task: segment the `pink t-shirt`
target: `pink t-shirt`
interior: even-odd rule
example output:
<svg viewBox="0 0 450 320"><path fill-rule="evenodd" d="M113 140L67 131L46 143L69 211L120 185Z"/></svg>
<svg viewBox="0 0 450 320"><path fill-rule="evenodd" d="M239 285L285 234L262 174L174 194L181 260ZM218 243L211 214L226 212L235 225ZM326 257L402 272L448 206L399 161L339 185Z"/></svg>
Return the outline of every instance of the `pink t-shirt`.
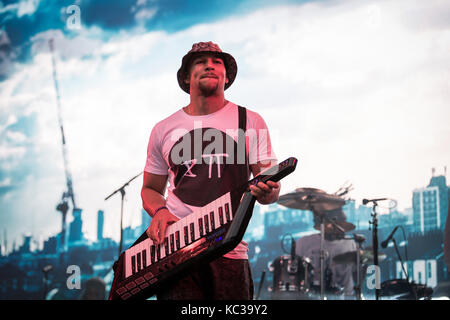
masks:
<svg viewBox="0 0 450 320"><path fill-rule="evenodd" d="M193 116L189 115L181 109L155 125L151 133L148 146L145 171L150 173L169 176L169 186L167 192L166 205L171 213L179 218L183 218L197 209L216 199L223 194L227 184L238 174L234 149L238 135L238 108L234 103L228 102L223 108L211 114L199 116ZM260 115L247 109L246 149L248 153L249 164L254 164L260 161L277 161L271 145L270 136L265 122ZM248 246L243 240L236 248L224 256L228 258L239 259L247 259Z"/></svg>

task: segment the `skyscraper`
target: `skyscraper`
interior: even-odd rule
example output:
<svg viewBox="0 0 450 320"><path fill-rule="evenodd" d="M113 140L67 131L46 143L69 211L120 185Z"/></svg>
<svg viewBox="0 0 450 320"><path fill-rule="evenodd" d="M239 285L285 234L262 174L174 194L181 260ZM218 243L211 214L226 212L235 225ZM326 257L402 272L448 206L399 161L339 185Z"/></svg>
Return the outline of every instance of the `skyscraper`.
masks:
<svg viewBox="0 0 450 320"><path fill-rule="evenodd" d="M103 234L104 216L104 211L102 210L98 210L97 219L97 240L100 241L103 239Z"/></svg>
<svg viewBox="0 0 450 320"><path fill-rule="evenodd" d="M443 230L447 214L448 206L448 199L449 199L445 176L433 176L428 186L424 188L418 188L413 191L413 220L416 233L417 232L425 233L430 230L440 229Z"/></svg>
<svg viewBox="0 0 450 320"><path fill-rule="evenodd" d="M75 209L73 210L73 214L74 220L71 222L70 227L69 242L76 242L82 240L83 237L82 232L82 223L81 216L82 210L80 209Z"/></svg>

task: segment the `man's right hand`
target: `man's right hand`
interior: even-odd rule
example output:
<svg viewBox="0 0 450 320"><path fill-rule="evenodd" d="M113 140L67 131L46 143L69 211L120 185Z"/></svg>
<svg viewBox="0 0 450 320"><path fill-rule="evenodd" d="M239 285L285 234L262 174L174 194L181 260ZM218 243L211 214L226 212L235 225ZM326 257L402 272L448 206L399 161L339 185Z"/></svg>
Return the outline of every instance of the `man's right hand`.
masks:
<svg viewBox="0 0 450 320"><path fill-rule="evenodd" d="M167 226L172 224L179 220L179 219L168 210L163 208L162 210L158 211L151 221L150 225L147 229L146 232L149 237L155 244L159 244L163 243Z"/></svg>

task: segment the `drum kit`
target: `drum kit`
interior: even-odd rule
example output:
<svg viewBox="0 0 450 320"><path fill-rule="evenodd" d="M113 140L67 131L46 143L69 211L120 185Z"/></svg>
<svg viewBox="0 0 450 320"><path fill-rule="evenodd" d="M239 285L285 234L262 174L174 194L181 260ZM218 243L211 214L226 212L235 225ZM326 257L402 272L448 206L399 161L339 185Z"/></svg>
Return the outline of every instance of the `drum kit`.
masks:
<svg viewBox="0 0 450 320"><path fill-rule="evenodd" d="M329 194L322 190L314 188L298 188L294 192L280 196L278 204L293 209L308 210L312 212L317 222L314 228L320 231L320 271L320 278L319 285L313 282L314 275L316 271L311 263L310 257L300 257L293 252L289 255L280 256L270 264L269 271L273 273L273 286L269 287L273 299L322 300L329 299L333 296L343 296L343 288L332 284L330 280L332 271L325 265L325 235L338 235L340 239L353 240L356 244L356 250L342 253L334 256L332 260L334 264L354 265L356 270L356 284L354 290L355 299L359 300L363 299L361 291L363 267L372 264L376 260L377 263L386 259L386 255L378 254L378 260L374 255L374 250L368 248L363 250L362 245L365 240L364 236L358 234L348 237L346 233L355 229L355 226L351 223L333 218L330 213L343 207L345 200L338 195Z"/></svg>

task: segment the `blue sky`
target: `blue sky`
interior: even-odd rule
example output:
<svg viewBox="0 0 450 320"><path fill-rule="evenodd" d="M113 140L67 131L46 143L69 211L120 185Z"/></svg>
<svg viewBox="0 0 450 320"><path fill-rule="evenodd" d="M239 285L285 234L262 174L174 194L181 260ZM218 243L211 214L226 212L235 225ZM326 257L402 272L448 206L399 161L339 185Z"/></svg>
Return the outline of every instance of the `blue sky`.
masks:
<svg viewBox="0 0 450 320"><path fill-rule="evenodd" d="M450 4L439 1L266 1L50 1L29 0L25 1L0 1L0 225L6 227L10 240L21 241L22 234L31 233L46 238L60 230L60 218L55 209L65 185L60 137L48 39L54 39L62 108L69 158L76 196L85 218L85 231L90 238L95 238L96 210L105 209L105 235L118 238L119 199L102 200L111 192L143 169L150 130L156 122L188 103L188 96L178 88L175 75L183 56L194 42L212 40L236 58L239 69L235 83L226 91L226 98L260 113L269 125L275 150L280 160L295 155L300 161L296 174L284 183L282 192L288 192L298 187L316 187L332 193L348 180L354 185L353 198L390 197L398 200L401 208L411 207L412 190L428 184L432 166L441 174L450 161L449 141L450 57ZM141 180L137 180L128 190L125 216L126 224L137 225L140 221L139 191ZM67 7L74 4L80 8L80 29L67 28Z"/></svg>

